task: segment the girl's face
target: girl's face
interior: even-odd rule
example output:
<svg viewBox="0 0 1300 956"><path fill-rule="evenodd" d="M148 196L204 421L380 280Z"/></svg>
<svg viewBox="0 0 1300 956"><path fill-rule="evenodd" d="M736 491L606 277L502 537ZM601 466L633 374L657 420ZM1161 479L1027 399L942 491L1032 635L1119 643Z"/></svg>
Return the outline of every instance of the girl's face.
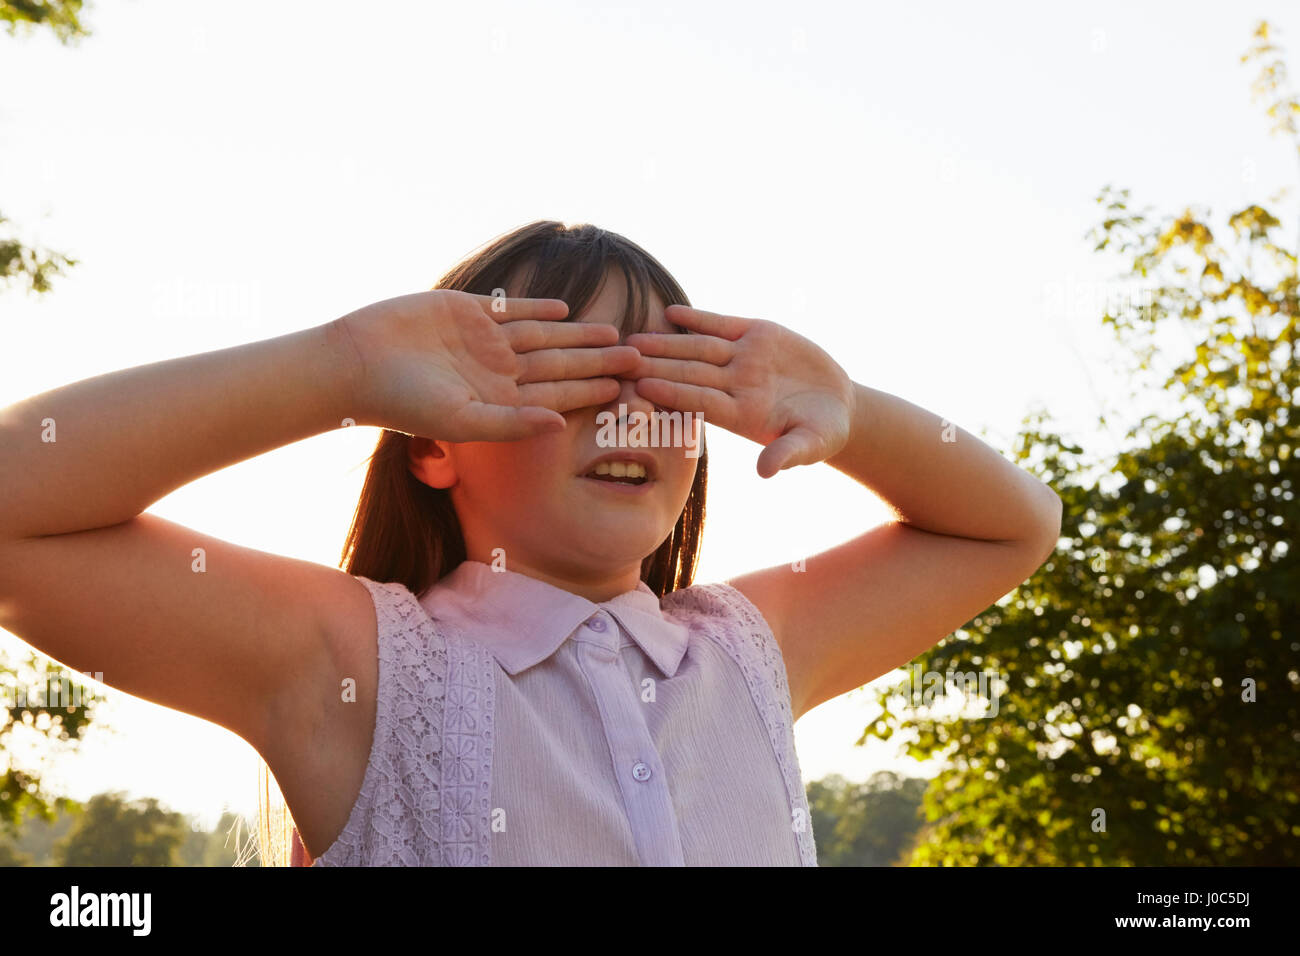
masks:
<svg viewBox="0 0 1300 956"><path fill-rule="evenodd" d="M516 441L453 443L416 438L411 441L411 471L432 487L448 488L464 535L468 558L490 564L500 555L506 568L566 586L598 602L637 587L642 559L654 552L673 529L683 509L695 477L698 451L703 440L703 427L696 436L688 426L683 432L692 449L679 445L601 445L598 413L608 411L616 425L622 402L630 431L638 416L650 423L658 407L636 394L634 379L622 379L620 394L605 404L563 412L567 425L563 431ZM650 458L646 483L636 488L585 477L597 459L611 455ZM624 310L625 282L620 272L610 272L601 291L578 321L619 324ZM661 300L652 292L645 331L673 333Z"/></svg>

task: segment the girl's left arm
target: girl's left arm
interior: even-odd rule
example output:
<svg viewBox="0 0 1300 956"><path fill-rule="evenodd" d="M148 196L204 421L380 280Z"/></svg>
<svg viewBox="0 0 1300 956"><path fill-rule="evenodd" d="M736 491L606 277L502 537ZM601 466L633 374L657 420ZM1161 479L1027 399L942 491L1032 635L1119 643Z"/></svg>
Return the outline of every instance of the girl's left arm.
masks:
<svg viewBox="0 0 1300 956"><path fill-rule="evenodd" d="M750 599L771 626L784 657L795 716L901 666L974 617L1031 575L1051 555L1060 534L1061 501L1052 489L971 434L931 412L895 396L851 381L841 367L813 343L775 323L671 306L666 317L698 334L628 336L628 343L643 350L637 391L650 401L669 407L702 412L705 419L765 445L757 469L765 478L788 466L824 461L878 495L893 511L895 518L798 564L787 563L741 575L728 582Z"/></svg>

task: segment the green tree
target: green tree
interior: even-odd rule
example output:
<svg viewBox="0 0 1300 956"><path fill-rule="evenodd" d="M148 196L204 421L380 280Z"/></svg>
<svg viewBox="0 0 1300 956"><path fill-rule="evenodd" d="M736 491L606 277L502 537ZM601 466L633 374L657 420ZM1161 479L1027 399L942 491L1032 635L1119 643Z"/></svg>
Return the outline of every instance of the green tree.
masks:
<svg viewBox="0 0 1300 956"><path fill-rule="evenodd" d="M35 859L30 855L20 850L9 841L0 841L0 867L31 866L35 865Z"/></svg>
<svg viewBox="0 0 1300 956"><path fill-rule="evenodd" d="M946 718L905 712L902 685L878 695L885 712L862 736L886 739L906 724L920 735L907 751L917 759L950 758L924 795L928 834L911 858L916 865L1294 865L1300 862L1300 621L1293 531L1300 523L1296 500L1296 316L1300 314L1296 254L1283 245L1279 219L1253 203L1218 222L1202 208L1162 216L1132 209L1128 191L1107 187L1098 198L1106 213L1091 235L1098 249L1121 256L1129 291L1102 319L1115 333L1136 385L1130 408L1147 409L1177 399L1178 415L1148 413L1127 433L1124 450L1112 460L1098 460L1054 430L1044 414L1031 414L1016 443L1015 458L1054 486L1066 504L1059 549L1031 580L919 659L923 671L985 669L1010 675L995 716ZM1265 23L1246 58L1265 61L1259 90L1275 98L1270 111L1300 148L1296 98L1283 93L1285 74Z"/></svg>
<svg viewBox="0 0 1300 956"><path fill-rule="evenodd" d="M54 277L66 273L67 269L77 264L77 260L39 246L26 245L13 228L9 219L0 214L0 290L16 285L26 285L30 292L41 293L49 291Z"/></svg>
<svg viewBox="0 0 1300 956"><path fill-rule="evenodd" d="M11 757L13 735L20 726L48 735L51 745L79 740L88 723L94 705L79 707L74 711L62 706L47 707L48 698L43 694L32 694L33 700L22 700L37 683L48 688L50 679L81 682L80 675L69 675L50 667L44 657L31 656L16 664L0 661L0 688L7 705L0 713L0 791L0 834L13 830L24 811L30 809L49 821L56 807L65 809L67 801L55 801L53 807L41 793L39 774L13 765ZM25 245L10 228L11 222L0 214L0 292L17 283L25 283L32 292L41 293L49 290L52 278L76 263L73 259L41 248ZM0 0L0 21L11 34L49 28L62 43L71 43L88 33L80 22L81 0Z"/></svg>
<svg viewBox="0 0 1300 956"><path fill-rule="evenodd" d="M89 34L80 21L83 4L82 0L0 0L0 22L12 36L20 32L30 33L39 28L49 28L63 44L73 42Z"/></svg>
<svg viewBox="0 0 1300 956"><path fill-rule="evenodd" d="M923 824L920 812L927 781L921 778L906 777L887 771L879 771L864 783L852 783L836 773L810 783L807 789L819 866L897 866L909 850Z"/></svg>
<svg viewBox="0 0 1300 956"><path fill-rule="evenodd" d="M66 851L57 849L59 844L71 843L78 838L72 836L74 826L79 828L87 826L86 806L69 801L67 807L55 814L53 819L44 819L34 815L21 821L13 833L0 832L0 866L57 866ZM193 818L187 815L179 820L183 840L177 847L173 863L180 866L258 866L254 848L250 846L252 839L241 816L226 811L214 830L203 830ZM105 795L106 802L121 804L120 797Z"/></svg>
<svg viewBox="0 0 1300 956"><path fill-rule="evenodd" d="M76 264L76 260L45 248L24 243L12 222L0 213L0 291L16 285L25 285L31 292L42 293L49 290L53 278ZM83 0L0 0L0 20L11 36L20 33L30 33L38 29L50 29L62 44L70 44L89 34L80 21Z"/></svg>
<svg viewBox="0 0 1300 956"><path fill-rule="evenodd" d="M179 864L178 852L190 831L183 814L163 810L153 798L129 802L119 792L94 796L79 814L69 833L54 845L54 864L61 866L166 866Z"/></svg>
<svg viewBox="0 0 1300 956"><path fill-rule="evenodd" d="M67 671L45 657L33 655L26 661L0 666L0 697L5 703L0 710L0 755L5 765L0 776L0 833L15 831L24 812L52 821L56 812L76 807L75 802L62 797L50 798L41 791L39 769L15 766L12 756L17 735L41 735L46 756L58 752L74 754L94 716L96 704L92 688L87 687L85 675Z"/></svg>
<svg viewBox="0 0 1300 956"><path fill-rule="evenodd" d="M75 811L80 809L80 804L68 800L63 807L48 816L33 812L29 818L22 819L12 828L0 828L0 853L6 853L27 862L17 863L13 865L53 866L53 847L71 828L76 819Z"/></svg>

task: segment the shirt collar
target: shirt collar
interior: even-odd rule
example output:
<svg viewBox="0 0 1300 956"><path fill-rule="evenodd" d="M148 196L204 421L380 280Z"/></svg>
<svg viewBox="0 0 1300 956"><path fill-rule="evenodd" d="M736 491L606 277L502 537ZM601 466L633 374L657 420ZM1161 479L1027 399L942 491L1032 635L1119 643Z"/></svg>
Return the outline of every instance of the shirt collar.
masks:
<svg viewBox="0 0 1300 956"><path fill-rule="evenodd" d="M543 581L509 570L496 570L482 561L466 560L421 594L419 602L433 619L450 619L473 637L486 645L503 668L514 675L550 657L586 620L602 609L610 613L667 678L674 675L687 648L688 630L664 616L658 596L641 580L636 588L599 604Z"/></svg>

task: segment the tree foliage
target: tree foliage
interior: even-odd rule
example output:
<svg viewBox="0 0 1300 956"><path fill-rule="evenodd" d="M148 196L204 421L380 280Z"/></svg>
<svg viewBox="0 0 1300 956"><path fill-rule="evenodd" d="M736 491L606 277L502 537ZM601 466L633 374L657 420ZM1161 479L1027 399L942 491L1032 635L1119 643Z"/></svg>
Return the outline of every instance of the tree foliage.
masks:
<svg viewBox="0 0 1300 956"><path fill-rule="evenodd" d="M89 34L80 20L83 4L82 0L0 0L0 22L12 36L20 32L29 33L39 28L50 29L61 43L69 44Z"/></svg>
<svg viewBox="0 0 1300 956"><path fill-rule="evenodd" d="M0 666L0 698L5 702L0 711L0 756L6 760L0 776L0 834L15 829L25 812L51 821L55 811L67 809L71 804L64 798L51 799L41 790L39 767L23 767L14 762L13 753L26 748L13 746L18 735L38 736L43 757L75 751L93 719L96 707L93 691L87 687L84 675L68 672L43 656L33 656L17 666Z"/></svg>
<svg viewBox="0 0 1300 956"><path fill-rule="evenodd" d="M13 286L25 286L30 292L41 293L49 291L54 277L65 273L71 267L77 264L76 260L59 253L25 244L10 227L10 220L0 214L0 290Z"/></svg>
<svg viewBox="0 0 1300 956"><path fill-rule="evenodd" d="M1108 187L1097 197L1105 212L1091 235L1098 249L1122 258L1128 293L1100 319L1113 330L1137 387L1133 401L1167 408L1143 415L1115 459L1101 462L1055 430L1044 413L1030 415L1017 441L1015 459L1055 487L1065 503L1062 535L1057 551L1031 580L917 660L923 671L986 670L1010 675L995 715L944 717L906 709L906 697L887 691L878 696L885 713L862 736L886 739L904 725L916 728L911 756L950 758L924 795L929 832L912 857L913 864L1056 865L1296 865L1300 860L1300 627L1294 530L1297 526L1296 318L1300 310L1295 252L1285 246L1279 219L1264 206L1251 204L1220 221L1201 208L1166 216L1132 208L1129 192ZM1280 131L1300 139L1278 52L1264 23L1251 56L1266 60L1263 84Z"/></svg>
<svg viewBox="0 0 1300 956"><path fill-rule="evenodd" d="M154 798L128 802L118 793L96 795L85 806L68 834L54 845L55 864L59 866L177 866L179 850L190 832L182 815L162 809Z"/></svg>
<svg viewBox="0 0 1300 956"><path fill-rule="evenodd" d="M66 860L96 860L96 865L135 866L141 858L166 856L161 844L172 845L178 833L182 838L169 857L169 866L259 866L245 818L227 810L213 830L204 830L197 819L163 810L147 801L128 802L120 793L105 793L84 805L72 802L48 820L34 816L23 820L15 832L0 832L0 866L62 866ZM100 825L106 826L106 833L97 832Z"/></svg>
<svg viewBox="0 0 1300 956"><path fill-rule="evenodd" d="M923 778L907 777L881 770L864 783L853 783L836 774L808 783L807 791L819 866L897 866L908 854L922 826L921 803L927 782Z"/></svg>
<svg viewBox="0 0 1300 956"><path fill-rule="evenodd" d="M55 809L66 809L68 802L60 798L51 804L41 792L38 772L15 765L12 759L14 733L20 726L46 735L50 749L79 739L93 712L93 702L70 710L64 703L49 707L48 691L51 678L63 683L63 672L49 667L45 657L30 656L15 667L7 661L0 663L0 687L7 705L0 712L0 758L5 758L0 777L0 833L14 829L25 810L50 820ZM61 254L24 245L9 229L9 221L0 214L0 292L17 282L25 282L30 290L40 294L49 290L51 278L77 262ZM79 21L82 0L0 0L0 21L12 35L21 29L49 28L64 44L88 33ZM70 679L80 683L80 675L71 675ZM39 684L43 690L30 693Z"/></svg>
<svg viewBox="0 0 1300 956"><path fill-rule="evenodd" d="M24 287L37 294L49 291L53 278L76 264L76 260L57 252L24 243L13 227L13 223L0 214L0 291L14 287ZM48 29L64 44L73 43L89 34L80 20L83 0L0 0L0 21L11 35L30 33L38 29Z"/></svg>

